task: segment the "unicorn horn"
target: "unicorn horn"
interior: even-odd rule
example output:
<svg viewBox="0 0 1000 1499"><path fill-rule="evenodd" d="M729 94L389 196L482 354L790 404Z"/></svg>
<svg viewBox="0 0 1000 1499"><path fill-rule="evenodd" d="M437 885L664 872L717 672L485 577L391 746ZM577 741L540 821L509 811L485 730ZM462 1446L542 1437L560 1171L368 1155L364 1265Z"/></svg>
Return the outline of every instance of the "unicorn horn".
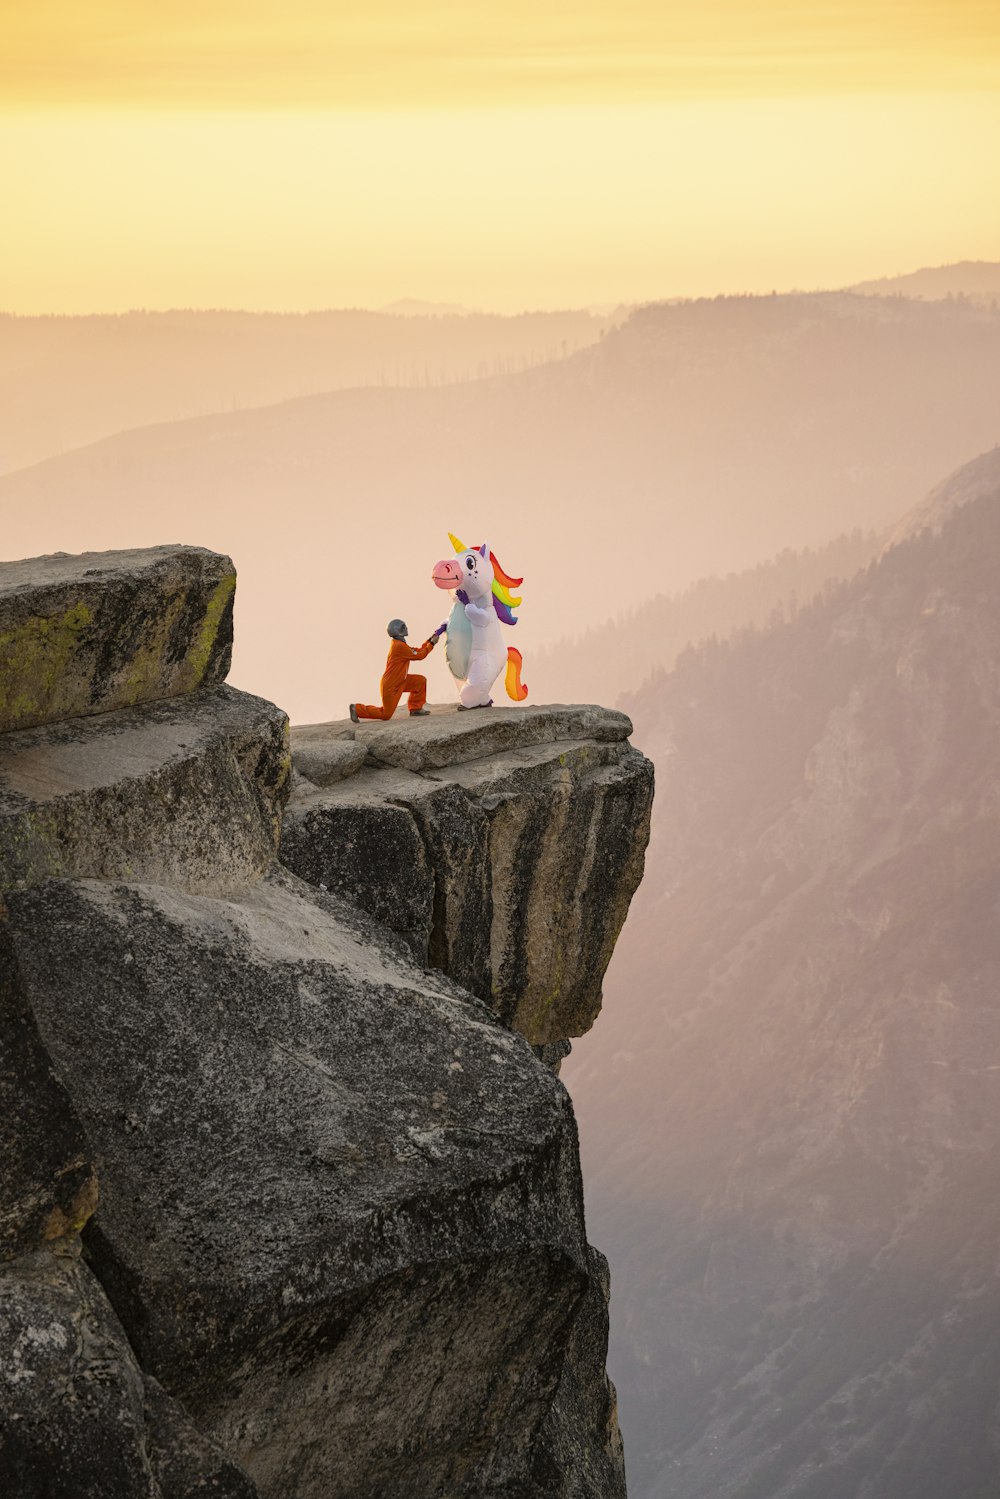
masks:
<svg viewBox="0 0 1000 1499"><path fill-rule="evenodd" d="M455 550L456 554L460 553L466 550L464 544L451 532L448 533L449 539Z"/></svg>

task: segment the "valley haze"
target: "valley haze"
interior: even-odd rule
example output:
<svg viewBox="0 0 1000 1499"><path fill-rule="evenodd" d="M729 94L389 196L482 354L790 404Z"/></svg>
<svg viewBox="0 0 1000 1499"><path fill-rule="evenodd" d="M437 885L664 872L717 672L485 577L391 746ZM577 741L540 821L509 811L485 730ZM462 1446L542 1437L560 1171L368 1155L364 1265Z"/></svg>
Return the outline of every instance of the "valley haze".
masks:
<svg viewBox="0 0 1000 1499"><path fill-rule="evenodd" d="M4 546L8 557L148 546L193 537L234 556L239 574L232 684L278 702L300 726L344 719L349 700L371 698L384 663L386 619L401 614L421 640L442 615L429 575L449 532L490 547L524 589L510 641L523 649L530 704L601 701L625 706L660 778L646 875L607 975L600 1023L561 1066L580 1125L590 1233L611 1257L611 1373L618 1385L632 1499L937 1499L953 1481L966 1499L992 1497L998 1474L995 1230L986 1179L1000 1142L997 1101L995 773L1000 487L1000 266L968 262L828 291L730 296L505 316L421 305L300 315L195 310L0 320ZM292 806L284 856L319 881L311 793ZM299 730L299 775L340 776L344 745ZM380 873L347 886L348 898L381 920L386 894ZM445 665L428 660L432 702L454 700ZM354 792L337 791L330 806L355 819ZM402 820L399 787L376 817ZM600 1456L606 1483L619 1460L612 1442ZM211 1428L235 1451L227 1414Z"/></svg>

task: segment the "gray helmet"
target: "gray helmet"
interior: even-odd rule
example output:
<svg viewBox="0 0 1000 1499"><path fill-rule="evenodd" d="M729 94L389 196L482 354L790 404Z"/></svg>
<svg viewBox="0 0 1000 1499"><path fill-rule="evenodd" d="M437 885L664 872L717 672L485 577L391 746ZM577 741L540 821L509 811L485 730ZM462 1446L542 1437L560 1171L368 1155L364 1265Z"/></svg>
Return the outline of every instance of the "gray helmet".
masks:
<svg viewBox="0 0 1000 1499"><path fill-rule="evenodd" d="M393 640L404 641L408 633L407 627L404 621L400 619L394 619L389 622L387 629L388 634Z"/></svg>

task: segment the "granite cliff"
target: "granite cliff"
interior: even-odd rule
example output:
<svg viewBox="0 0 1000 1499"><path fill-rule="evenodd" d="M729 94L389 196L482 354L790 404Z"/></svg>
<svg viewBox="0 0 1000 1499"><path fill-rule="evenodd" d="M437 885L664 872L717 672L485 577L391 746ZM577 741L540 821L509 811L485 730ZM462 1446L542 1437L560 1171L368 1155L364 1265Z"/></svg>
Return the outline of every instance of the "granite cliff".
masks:
<svg viewBox="0 0 1000 1499"><path fill-rule="evenodd" d="M187 547L0 565L0 1489L24 1499L214 1496L601 1499L625 1493L614 1393L605 1376L607 1266L586 1241L575 1123L557 1061L600 1010L602 976L641 873L652 793L652 766L628 745L625 715L594 708L544 708L360 728L338 723L291 731L275 706L227 687L235 577L228 559Z"/></svg>

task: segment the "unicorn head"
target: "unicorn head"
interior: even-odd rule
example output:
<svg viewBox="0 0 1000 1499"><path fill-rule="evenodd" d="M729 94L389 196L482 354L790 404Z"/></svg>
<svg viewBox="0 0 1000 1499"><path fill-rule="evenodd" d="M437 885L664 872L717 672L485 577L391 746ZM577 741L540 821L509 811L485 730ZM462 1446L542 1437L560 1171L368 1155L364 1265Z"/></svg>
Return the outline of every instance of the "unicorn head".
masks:
<svg viewBox="0 0 1000 1499"><path fill-rule="evenodd" d="M453 536L452 541L456 546L456 557L436 562L432 574L433 581L440 589L455 590L462 603L485 601L492 591L493 575L489 559L489 549L487 543L478 548L467 549L456 544Z"/></svg>
<svg viewBox="0 0 1000 1499"><path fill-rule="evenodd" d="M467 548L450 532L449 538L455 550L456 556L436 563L432 573L433 580L438 588L454 590L461 603L484 603L492 594L492 603L497 616L505 625L517 624L513 611L521 602L520 597L514 597L512 592L523 580L507 576L486 542L479 547Z"/></svg>

